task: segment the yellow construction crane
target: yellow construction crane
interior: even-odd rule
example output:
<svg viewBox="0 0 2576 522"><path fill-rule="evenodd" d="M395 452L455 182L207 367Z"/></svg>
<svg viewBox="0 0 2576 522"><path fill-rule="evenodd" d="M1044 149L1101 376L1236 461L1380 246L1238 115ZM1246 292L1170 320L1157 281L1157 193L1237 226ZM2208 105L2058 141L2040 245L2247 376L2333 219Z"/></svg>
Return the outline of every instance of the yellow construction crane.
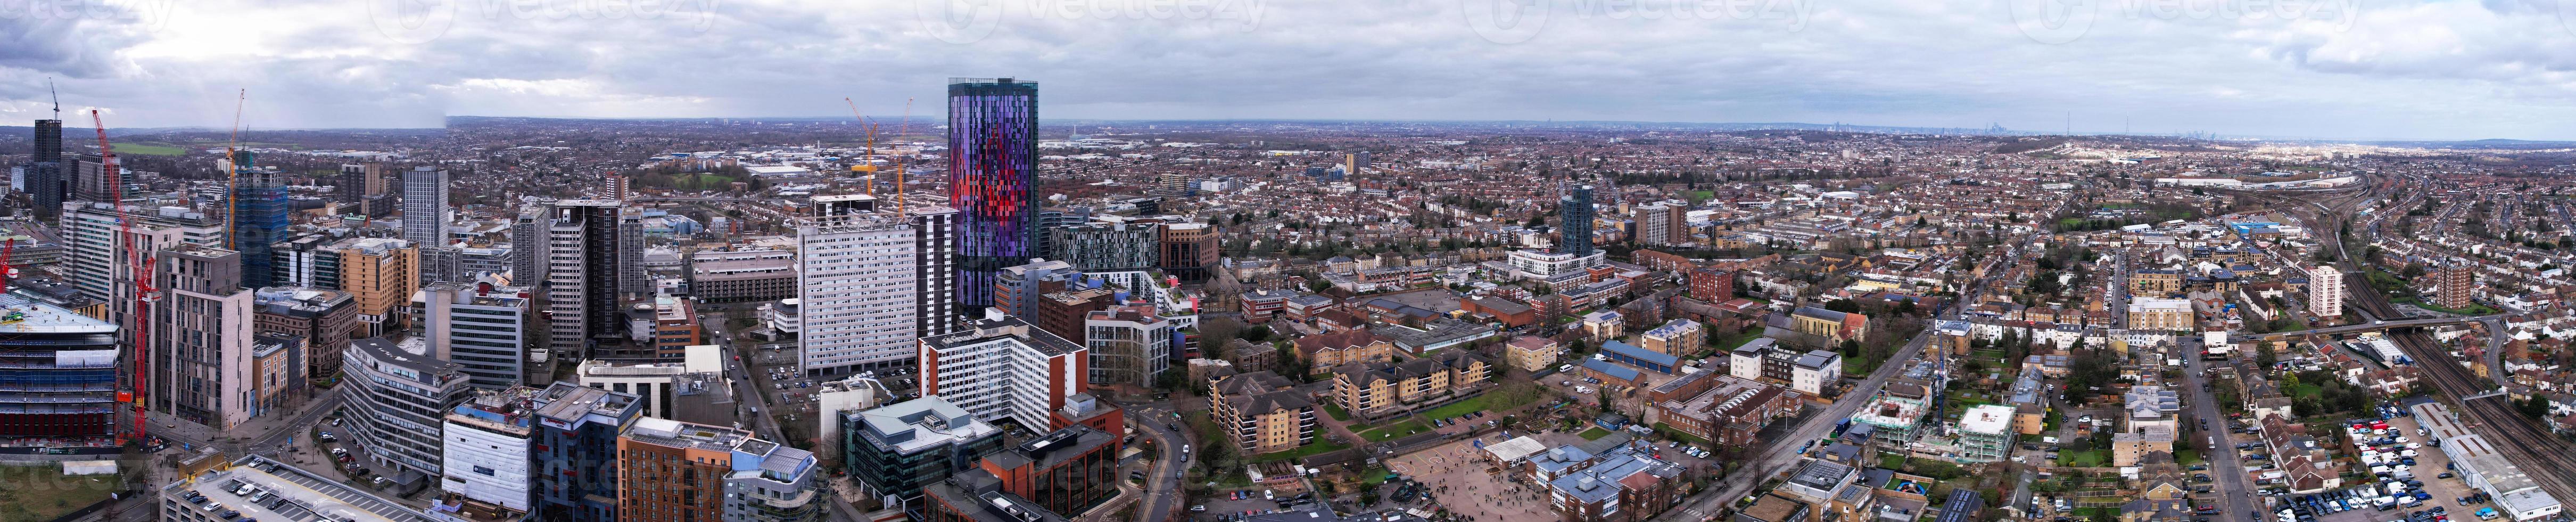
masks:
<svg viewBox="0 0 2576 522"><path fill-rule="evenodd" d="M873 198L875 182L874 175L877 169L873 164L873 144L875 136L875 127L863 116L850 98L845 97L845 101L862 128L862 132L866 135L863 155L861 159L862 164L849 167L852 172L866 172L867 182L866 194Z"/></svg>
<svg viewBox="0 0 2576 522"><path fill-rule="evenodd" d="M239 91L237 99L236 116L232 127L228 145L225 152L225 164L227 180L227 205L223 212L226 217L225 249L236 249L234 242L234 229L238 205L238 174L241 169L236 154L239 144L240 124L246 99L246 88Z"/></svg>

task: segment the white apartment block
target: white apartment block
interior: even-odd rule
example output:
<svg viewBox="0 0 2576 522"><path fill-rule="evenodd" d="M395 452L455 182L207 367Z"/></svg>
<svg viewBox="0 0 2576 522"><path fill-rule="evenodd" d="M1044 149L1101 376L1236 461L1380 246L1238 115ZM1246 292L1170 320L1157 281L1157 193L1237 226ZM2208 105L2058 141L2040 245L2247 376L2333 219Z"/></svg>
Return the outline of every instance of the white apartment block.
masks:
<svg viewBox="0 0 2576 522"><path fill-rule="evenodd" d="M509 509L522 514L529 512L533 492L531 422L535 418L532 401L537 389L519 387L506 390L479 393L447 414L443 428L443 479L438 486L441 491L462 495L471 500Z"/></svg>
<svg viewBox="0 0 2576 522"><path fill-rule="evenodd" d="M907 219L875 209L875 198L863 194L814 197L816 214L799 220L798 296L800 317L798 366L807 375L839 374L913 364L916 357L918 287L916 231Z"/></svg>
<svg viewBox="0 0 2576 522"><path fill-rule="evenodd" d="M1087 348L1040 329L1016 317L996 314L949 335L920 339L921 394L936 395L982 419L1014 418L1023 426L1050 426L1050 411L1063 406L1068 396L1082 392L1090 361Z"/></svg>
<svg viewBox="0 0 2576 522"><path fill-rule="evenodd" d="M2328 265L2318 265L2308 271L2309 286L2308 290L2309 310L2311 314L2320 317L2339 317L2345 296L2344 280L2340 271Z"/></svg>

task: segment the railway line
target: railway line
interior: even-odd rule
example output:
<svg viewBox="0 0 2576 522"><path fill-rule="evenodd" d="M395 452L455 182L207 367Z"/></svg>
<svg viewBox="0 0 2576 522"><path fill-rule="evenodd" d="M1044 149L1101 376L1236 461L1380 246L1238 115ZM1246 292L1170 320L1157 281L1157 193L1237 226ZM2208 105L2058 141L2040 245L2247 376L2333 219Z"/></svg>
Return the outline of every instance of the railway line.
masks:
<svg viewBox="0 0 2576 522"><path fill-rule="evenodd" d="M2422 331L2407 330L2390 337L2397 345L2423 364L2435 387L2455 400L2462 418L2472 429L2479 428L2491 444L2503 450L2507 458L2551 496L2561 499L2576 498L2576 457L2571 457L2567 443L2543 430L2518 411L2501 395L2490 395L2474 399L2463 399L2477 395L2491 388L2490 383L2472 376Z"/></svg>

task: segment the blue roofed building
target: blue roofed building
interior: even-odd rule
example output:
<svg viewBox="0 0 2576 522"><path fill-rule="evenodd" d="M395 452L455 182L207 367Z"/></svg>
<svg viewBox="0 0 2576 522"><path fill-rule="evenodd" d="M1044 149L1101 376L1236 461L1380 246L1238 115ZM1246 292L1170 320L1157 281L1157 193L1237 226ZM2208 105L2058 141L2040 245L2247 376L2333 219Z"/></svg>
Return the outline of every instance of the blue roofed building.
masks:
<svg viewBox="0 0 2576 522"><path fill-rule="evenodd" d="M1680 359L1674 355L1662 353L1619 341L1614 340L1603 343L1601 352L1613 361L1651 371L1667 374L1676 373Z"/></svg>
<svg viewBox="0 0 2576 522"><path fill-rule="evenodd" d="M1612 363L1603 359L1586 359L1581 368L1587 376L1603 380L1606 383L1617 384L1623 386L1634 386L1643 373L1638 370Z"/></svg>

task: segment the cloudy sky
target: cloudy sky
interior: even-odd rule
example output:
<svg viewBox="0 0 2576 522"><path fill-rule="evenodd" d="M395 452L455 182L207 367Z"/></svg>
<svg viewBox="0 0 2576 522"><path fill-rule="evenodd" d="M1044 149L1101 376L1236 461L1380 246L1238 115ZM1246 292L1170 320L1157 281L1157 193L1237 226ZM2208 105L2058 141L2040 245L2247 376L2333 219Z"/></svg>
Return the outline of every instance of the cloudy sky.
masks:
<svg viewBox="0 0 2576 522"><path fill-rule="evenodd" d="M894 115L913 97L918 115L937 113L945 77L1012 76L1042 82L1045 117L1118 119L1519 119L1833 123L2035 129L2154 133L2193 131L2240 135L2373 139L2576 139L2576 0L834 0L0 0L0 122L45 117L45 78L59 81L66 110L104 109L112 126L228 125L238 90L250 91L244 124L260 128L435 127L447 116L845 116L848 96L870 114Z"/></svg>

